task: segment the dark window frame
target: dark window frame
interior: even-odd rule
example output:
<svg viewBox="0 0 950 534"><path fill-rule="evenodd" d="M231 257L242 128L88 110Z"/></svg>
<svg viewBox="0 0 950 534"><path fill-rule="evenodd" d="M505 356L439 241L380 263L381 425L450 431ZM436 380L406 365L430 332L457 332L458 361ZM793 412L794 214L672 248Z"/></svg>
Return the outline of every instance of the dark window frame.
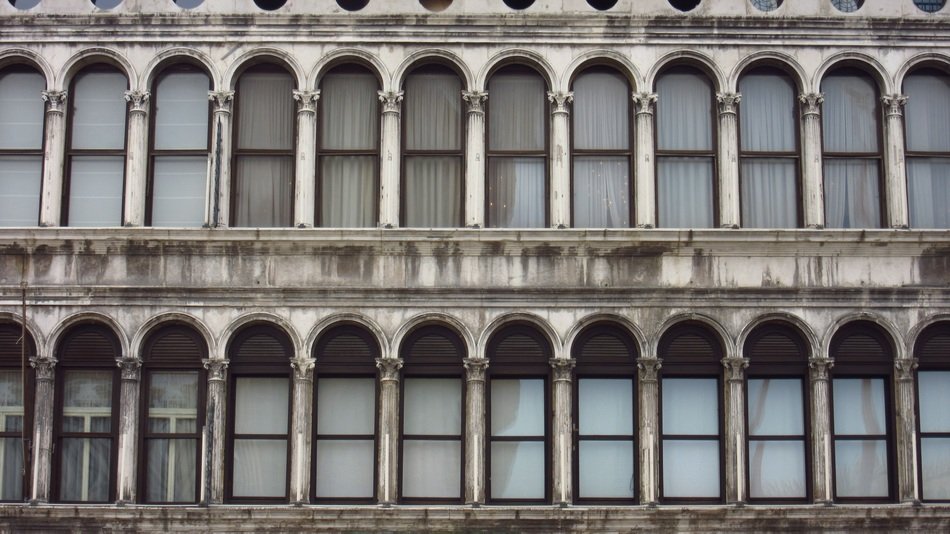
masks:
<svg viewBox="0 0 950 534"><path fill-rule="evenodd" d="M43 177L46 168L45 151L46 125L45 106L42 121L42 137L39 149L0 149L0 157L11 156L37 157L41 160L39 182L39 201L37 205L37 217L36 224L40 225L42 216L42 200L45 188ZM45 77L41 71L30 63L14 63L0 68L0 77L10 73L32 73L40 76L44 81L44 89L46 82Z"/></svg>
<svg viewBox="0 0 950 534"><path fill-rule="evenodd" d="M914 356L918 362L918 367L914 370L915 389L914 408L916 428L916 438L913 446L916 447L916 458L920 459L917 466L922 466L922 441L927 438L950 438L950 432L925 432L921 430L919 377L921 372L936 371L950 371L950 352L933 354L928 344L938 337L950 337L950 323L944 320L933 324L924 329L918 337L914 347ZM921 502L930 503L943 503L950 502L950 499L927 499L924 493L922 467L918 467L917 471L916 482Z"/></svg>
<svg viewBox="0 0 950 534"><path fill-rule="evenodd" d="M21 483L22 500L0 500L0 502L23 502L29 498L32 480L32 460L34 413L36 386L35 370L28 362L23 369L21 358L21 350L20 343L16 343L17 347L4 344L0 346L0 370L7 371L14 371L21 373L21 379L25 384L26 388L23 394L23 411L22 432L6 432L0 425L0 439L16 438L25 442L27 454L23 457L25 472L19 476ZM22 338L22 325L0 321L0 338L19 340ZM26 354L29 358L37 355L35 340L30 331L26 329ZM22 375L22 371L26 371L26 377Z"/></svg>

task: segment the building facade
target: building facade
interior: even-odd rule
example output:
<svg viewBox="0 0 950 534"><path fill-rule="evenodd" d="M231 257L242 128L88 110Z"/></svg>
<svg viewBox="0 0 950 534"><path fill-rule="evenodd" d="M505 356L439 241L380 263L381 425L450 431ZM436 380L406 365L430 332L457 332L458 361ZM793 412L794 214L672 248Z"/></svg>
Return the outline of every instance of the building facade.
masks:
<svg viewBox="0 0 950 534"><path fill-rule="evenodd" d="M6 529L269 531L320 530L784 530L945 530L950 528L950 79L950 13L941 0L326 0L10 0L0 4L0 527Z"/></svg>

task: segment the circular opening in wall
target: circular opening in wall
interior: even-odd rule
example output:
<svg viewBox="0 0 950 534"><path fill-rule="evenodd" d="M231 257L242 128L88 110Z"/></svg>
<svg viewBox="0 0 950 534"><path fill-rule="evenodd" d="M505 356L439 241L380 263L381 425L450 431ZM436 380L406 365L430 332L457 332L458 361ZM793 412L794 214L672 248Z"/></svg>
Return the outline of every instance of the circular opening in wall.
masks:
<svg viewBox="0 0 950 534"><path fill-rule="evenodd" d="M700 4L701 0L669 0L670 5L676 9L684 12L692 10Z"/></svg>
<svg viewBox="0 0 950 534"><path fill-rule="evenodd" d="M27 10L32 8L36 6L40 3L40 0L8 0L11 5L15 8L19 10Z"/></svg>
<svg viewBox="0 0 950 534"><path fill-rule="evenodd" d="M587 0L588 4L595 9L603 11L610 9L616 5L617 0Z"/></svg>
<svg viewBox="0 0 950 534"><path fill-rule="evenodd" d="M357 11L363 9L368 4L369 0L337 0L337 4L343 9L349 11Z"/></svg>
<svg viewBox="0 0 950 534"><path fill-rule="evenodd" d="M767 12L772 11L778 8L783 4L783 0L751 0L752 5L761 11Z"/></svg>
<svg viewBox="0 0 950 534"><path fill-rule="evenodd" d="M914 0L914 4L921 10L928 13L934 13L942 9L946 5L946 0Z"/></svg>
<svg viewBox="0 0 950 534"><path fill-rule="evenodd" d="M831 0L832 5L837 9L842 12L848 13L856 11L862 7L864 0Z"/></svg>
<svg viewBox="0 0 950 534"><path fill-rule="evenodd" d="M534 0L504 0L504 3L509 7L516 10L522 10L527 8L531 6L534 2Z"/></svg>
<svg viewBox="0 0 950 534"><path fill-rule="evenodd" d="M261 9L267 11L271 11L276 10L284 6L287 0L254 0L254 3Z"/></svg>
<svg viewBox="0 0 950 534"><path fill-rule="evenodd" d="M107 10L112 9L116 7L121 4L122 0L91 0L92 4L99 9Z"/></svg>
<svg viewBox="0 0 950 534"><path fill-rule="evenodd" d="M174 3L179 7L185 9L193 9L201 5L205 0L174 0Z"/></svg>
<svg viewBox="0 0 950 534"><path fill-rule="evenodd" d="M452 4L452 0L419 0L420 4L426 9L433 12L439 12L443 11L448 8Z"/></svg>

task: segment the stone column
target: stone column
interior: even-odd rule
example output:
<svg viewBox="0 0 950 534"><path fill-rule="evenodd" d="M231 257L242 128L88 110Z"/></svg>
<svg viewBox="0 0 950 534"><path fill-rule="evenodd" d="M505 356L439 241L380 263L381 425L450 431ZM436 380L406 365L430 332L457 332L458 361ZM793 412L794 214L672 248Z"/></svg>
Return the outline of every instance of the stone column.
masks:
<svg viewBox="0 0 950 534"><path fill-rule="evenodd" d="M717 99L719 106L718 160L719 204L720 228L736 228L740 226L741 215L739 177L737 108L742 96L738 93L717 93Z"/></svg>
<svg viewBox="0 0 950 534"><path fill-rule="evenodd" d="M294 91L293 96L297 103L297 127L294 212L294 225L299 228L312 228L315 223L316 137L316 106L321 93L317 91Z"/></svg>
<svg viewBox="0 0 950 534"><path fill-rule="evenodd" d="M399 226L400 216L400 166L401 156L400 149L401 133L400 126L401 104L403 100L403 91L378 91L379 99L382 104L380 182L380 200L379 225L385 228L395 228Z"/></svg>
<svg viewBox="0 0 950 534"><path fill-rule="evenodd" d="M635 132L636 136L635 159L635 203L636 227L647 229L656 227L656 176L654 130L654 111L658 96L653 93L631 93L636 109L636 117Z"/></svg>
<svg viewBox="0 0 950 534"><path fill-rule="evenodd" d="M485 121L484 104L488 97L487 92L479 91L462 91L462 98L467 104L467 127L465 160L465 223L468 228L480 228L485 226L486 216L485 212L486 206L485 187L486 181L485 164Z"/></svg>
<svg viewBox="0 0 950 534"><path fill-rule="evenodd" d="M226 417L227 394L226 387L228 360L208 359L202 361L208 372L208 388L205 424L202 434L200 505L223 504L225 492L224 481L225 459Z"/></svg>
<svg viewBox="0 0 950 534"><path fill-rule="evenodd" d="M485 455L486 409L485 399L486 395L486 370L489 363L488 359L476 359L468 358L463 361L466 372L465 451L465 503L473 505L483 504L485 500Z"/></svg>
<svg viewBox="0 0 950 534"><path fill-rule="evenodd" d="M379 465L377 495L378 502L383 505L390 505L395 503L397 499L398 478L399 428L399 405L400 401L399 392L400 370L403 365L403 360L396 358L377 358L376 362L379 370L380 391L379 448Z"/></svg>
<svg viewBox="0 0 950 534"><path fill-rule="evenodd" d="M639 374L640 406L639 428L640 444L640 503L654 506L658 503L660 474L659 467L659 399L658 376L662 363L662 359L652 358L639 358L637 362Z"/></svg>
<svg viewBox="0 0 950 534"><path fill-rule="evenodd" d="M310 358L299 358L291 361L291 365L294 371L293 376L293 415L291 423L291 448L290 498L292 504L300 505L309 503L311 432L312 411L313 401L313 373L315 360Z"/></svg>
<svg viewBox="0 0 950 534"><path fill-rule="evenodd" d="M887 211L887 218L890 228L899 229L905 229L909 227L908 197L908 188L905 161L905 149L903 108L907 101L907 96L894 94L882 97L885 119L884 157L885 165L885 192Z"/></svg>
<svg viewBox="0 0 950 534"><path fill-rule="evenodd" d="M143 226L145 221L147 182L148 138L149 131L148 120L150 93L145 91L125 91L125 99L129 103L128 116L127 151L125 177L126 182L124 199L123 226Z"/></svg>
<svg viewBox="0 0 950 534"><path fill-rule="evenodd" d="M918 503L919 499L917 482L919 466L917 455L917 427L915 409L915 370L919 364L916 358L900 358L895 361L896 396L895 411L896 418L895 433L895 442L897 454L898 496L901 503Z"/></svg>
<svg viewBox="0 0 950 534"><path fill-rule="evenodd" d="M571 172L570 143L569 106L573 100L573 92L547 92L548 99L552 104L551 150L550 177L551 188L550 197L550 208L551 228L567 228L571 226Z"/></svg>
<svg viewBox="0 0 950 534"><path fill-rule="evenodd" d="M572 386L573 370L577 360L570 359L553 358L549 360L553 373L553 410L552 433L551 438L553 442L552 452L553 456L553 499L556 504L567 505L572 502L572 455L573 443L572 420Z"/></svg>
<svg viewBox="0 0 950 534"><path fill-rule="evenodd" d="M206 197L209 203L206 215L207 224L211 227L228 227L230 219L231 162L232 146L232 125L231 116L234 91L211 91L208 96L213 105L213 114L211 152L209 160L209 175L208 188Z"/></svg>
<svg viewBox="0 0 950 534"><path fill-rule="evenodd" d="M734 358L725 358L720 361L724 365L726 381L725 388L724 440L725 450L725 484L726 492L725 499L727 503L741 504L745 502L747 493L746 480L744 405L744 370L749 366L749 359L738 357Z"/></svg>
<svg viewBox="0 0 950 534"><path fill-rule="evenodd" d="M821 113L821 105L823 101L823 95L819 93L799 95L802 117L802 177L804 225L808 228L820 229L825 227L825 220L823 186Z"/></svg>
<svg viewBox="0 0 950 534"><path fill-rule="evenodd" d="M51 357L39 357L30 358L30 363L35 372L34 414L32 473L30 503L44 503L49 502L52 465L52 445L55 383L54 385L56 359Z"/></svg>
<svg viewBox="0 0 950 534"><path fill-rule="evenodd" d="M66 128L65 115L67 96L67 91L44 91L41 96L46 103L43 176L41 204L40 209L40 225L45 227L52 226L59 226L61 222L64 178L64 167Z"/></svg>
<svg viewBox="0 0 950 534"><path fill-rule="evenodd" d="M832 443L829 411L830 407L829 375L834 362L829 358L814 358L809 361L811 388L811 428L812 462L813 498L816 503L831 504L833 500L832 473Z"/></svg>
<svg viewBox="0 0 950 534"><path fill-rule="evenodd" d="M117 360L117 364L121 371L121 381L118 426L118 460L117 475L118 485L117 500L118 504L134 503L136 498L136 478L137 468L136 460L138 444L137 436L139 407L139 388L142 363L140 359L125 357Z"/></svg>

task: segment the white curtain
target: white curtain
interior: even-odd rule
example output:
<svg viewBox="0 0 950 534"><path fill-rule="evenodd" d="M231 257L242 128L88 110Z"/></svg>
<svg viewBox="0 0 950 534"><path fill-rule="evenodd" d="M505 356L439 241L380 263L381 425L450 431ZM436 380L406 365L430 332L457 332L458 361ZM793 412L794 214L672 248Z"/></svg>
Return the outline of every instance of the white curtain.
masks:
<svg viewBox="0 0 950 534"><path fill-rule="evenodd" d="M511 228L539 228L544 226L546 201L545 194L545 159L540 157L535 158L523 157L491 157L489 161L489 218L492 227Z"/></svg>
<svg viewBox="0 0 950 534"><path fill-rule="evenodd" d="M152 438L148 440L147 477L147 501L152 502L194 502L195 491L197 463L195 439ZM197 434L197 422L198 372L154 372L149 375L149 432L163 434Z"/></svg>
<svg viewBox="0 0 950 534"><path fill-rule="evenodd" d="M720 493L719 439L703 439L680 440L664 437L662 446L663 462L663 492L666 497L718 497ZM662 431L664 435L683 436L719 436L719 411L718 380L709 378L664 378L661 383L662 403Z"/></svg>
<svg viewBox="0 0 950 534"><path fill-rule="evenodd" d="M456 378L405 378L404 385L403 433L407 438L403 443L402 495L407 497L460 498L462 411L462 381ZM424 439L425 436L442 437L442 439Z"/></svg>
<svg viewBox="0 0 950 534"><path fill-rule="evenodd" d="M950 228L950 158L933 158L907 157L907 164L909 205L910 211L910 225L915 228Z"/></svg>
<svg viewBox="0 0 950 534"><path fill-rule="evenodd" d="M407 227L457 227L461 221L462 194L461 187L461 158L454 156L406 156L405 161L405 219Z"/></svg>
<svg viewBox="0 0 950 534"><path fill-rule="evenodd" d="M491 436L544 436L544 381L540 379L496 379L491 381Z"/></svg>
<svg viewBox="0 0 950 534"><path fill-rule="evenodd" d="M632 381L628 379L598 379L584 378L578 380L578 429L580 436L589 435L633 436L634 432L634 389Z"/></svg>
<svg viewBox="0 0 950 534"><path fill-rule="evenodd" d="M754 158L744 157L741 162L742 192L741 204L742 210L742 223L744 227L755 228L794 228L797 223L797 198L796 175L797 159L775 158Z"/></svg>
<svg viewBox="0 0 950 534"><path fill-rule="evenodd" d="M44 77L35 72L8 72L0 73L0 145L1 150L41 150L43 145L44 113L44 104L40 94L46 87Z"/></svg>
<svg viewBox="0 0 950 534"><path fill-rule="evenodd" d="M602 379L580 378L578 382L578 428L579 496L585 498L633 498L635 485L634 472L634 383L628 379ZM617 436L617 440L586 440L584 436Z"/></svg>
<svg viewBox="0 0 950 534"><path fill-rule="evenodd" d="M950 123L950 77L933 72L910 74L904 81L904 91L908 98L905 108L905 119L907 139L907 151L912 152L950 152L950 136L948 130ZM913 228L950 228L950 211L947 207L950 200L950 158L907 156L910 222Z"/></svg>
<svg viewBox="0 0 950 534"><path fill-rule="evenodd" d="M235 218L236 226L255 227L278 227L291 225L293 178L294 161L292 156L238 156L236 163Z"/></svg>
<svg viewBox="0 0 950 534"><path fill-rule="evenodd" d="M826 226L830 228L880 228L881 221L879 179L879 161L871 159L836 158L824 160L824 185L826 209Z"/></svg>
<svg viewBox="0 0 950 534"><path fill-rule="evenodd" d="M545 149L545 124L547 120L545 112L545 85L543 79L536 73L502 72L493 76L489 81L488 91L490 98L488 107L489 151L539 151Z"/></svg>
<svg viewBox="0 0 950 534"><path fill-rule="evenodd" d="M574 156L574 227L583 228L621 228L630 227L629 158L622 156L618 157Z"/></svg>
<svg viewBox="0 0 950 534"><path fill-rule="evenodd" d="M206 150L208 142L208 126L209 104L208 99L209 81L206 74L199 72L174 72L161 77L156 86L154 101L154 148L158 150ZM259 82L255 82L255 75L249 73L250 78L242 78L242 89L250 93L247 98L260 98ZM260 119L249 115L248 120Z"/></svg>
<svg viewBox="0 0 950 534"><path fill-rule="evenodd" d="M234 433L242 437L234 439L232 489L233 496L277 497L286 496L287 438L268 438L252 439L253 435L288 435L289 383L288 378L241 378L237 379L235 385L235 421Z"/></svg>
<svg viewBox="0 0 950 534"><path fill-rule="evenodd" d="M60 498L64 501L79 501L102 502L108 500L111 469L111 454L112 440L108 438L93 438L71 437L61 439L60 488ZM112 427L112 389L113 383L111 371L67 371L64 376L63 395L62 430L66 432L85 433L109 433Z"/></svg>
<svg viewBox="0 0 950 534"><path fill-rule="evenodd" d="M490 406L491 436L522 437L545 437L544 381L540 379L493 379L490 384ZM498 499L520 498L529 499L542 499L545 493L544 446L543 441L493 441L490 447L491 463L491 497Z"/></svg>
<svg viewBox="0 0 950 534"><path fill-rule="evenodd" d="M946 410L950 403L950 371L919 371L918 376L918 389L921 465L923 498L929 500L950 500L950 438L926 436L931 433L950 433L950 410Z"/></svg>
<svg viewBox="0 0 950 534"><path fill-rule="evenodd" d="M124 93L127 87L126 77L117 72L107 72L93 71L79 74L77 78L70 98L73 102L71 122L72 128L71 145L72 149L101 149L122 150L125 146L127 108Z"/></svg>
<svg viewBox="0 0 950 534"><path fill-rule="evenodd" d="M492 442L490 448L491 467L490 472L490 495L492 499L543 499L545 495L545 468L544 443L539 441L507 441L503 442Z"/></svg>
<svg viewBox="0 0 950 534"><path fill-rule="evenodd" d="M314 485L317 498L368 498L374 495L375 440L376 392L375 378L318 378L316 385L317 402L315 423L317 428L315 478ZM321 435L353 436L353 439L320 439Z"/></svg>
<svg viewBox="0 0 950 534"><path fill-rule="evenodd" d="M747 392L749 435L749 464L750 496L754 498L805 498L806 489L803 400L801 379L748 379ZM785 440L770 440L764 438L782 436ZM788 440L794 436L800 436L800 440Z"/></svg>
<svg viewBox="0 0 950 534"><path fill-rule="evenodd" d="M153 180L151 225L158 227L188 227L201 226L204 221L205 199L207 172L207 156L156 156L153 161ZM247 191L238 189L246 199Z"/></svg>
<svg viewBox="0 0 950 534"><path fill-rule="evenodd" d="M582 74L573 82L572 127L575 150L630 150L630 135L629 108L631 99L629 85L624 77L615 71L596 71Z"/></svg>
<svg viewBox="0 0 950 534"><path fill-rule="evenodd" d="M38 225L41 182L42 176L42 156L25 156L0 156L0 226L33 226Z"/></svg>
<svg viewBox="0 0 950 534"><path fill-rule="evenodd" d="M321 161L321 226L341 228L372 227L376 221L376 192L375 180L376 156L324 156Z"/></svg>
<svg viewBox="0 0 950 534"><path fill-rule="evenodd" d="M670 228L710 228L714 225L713 198L713 158L705 157L661 157L657 161L658 178L659 226Z"/></svg>
<svg viewBox="0 0 950 534"><path fill-rule="evenodd" d="M833 401L834 431L835 435L867 436L867 439L835 439L835 476L836 492L839 497L883 497L888 495L888 465L885 434L887 430L885 404L885 380L880 378L839 378L833 380Z"/></svg>

